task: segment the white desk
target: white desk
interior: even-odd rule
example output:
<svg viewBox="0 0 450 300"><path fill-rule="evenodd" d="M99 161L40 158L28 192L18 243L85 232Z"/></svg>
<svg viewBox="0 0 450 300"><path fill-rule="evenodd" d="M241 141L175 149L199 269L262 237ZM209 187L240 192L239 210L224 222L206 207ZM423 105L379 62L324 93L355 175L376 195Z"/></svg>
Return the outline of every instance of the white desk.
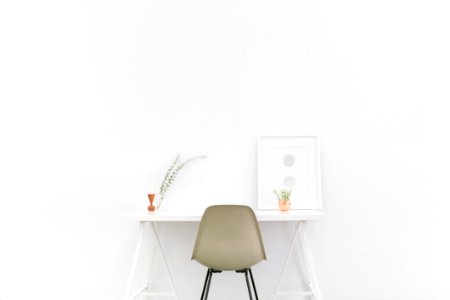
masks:
<svg viewBox="0 0 450 300"><path fill-rule="evenodd" d="M178 299L177 293L173 283L171 273L168 266L155 224L159 222L199 222L203 212L160 211L152 214L144 210L122 214L121 219L127 221L135 221L139 222L139 235L129 277L127 283L124 300L133 300L139 296L156 297L171 297ZM320 219L324 215L320 212L315 210L292 210L286 213L277 211L254 211L259 222L296 222L296 229L292 237L289 250L284 262L283 268L278 278L277 287L273 296L274 300L279 296L296 294L301 295L310 295L312 300L322 300L321 295L317 281L312 259L307 238L305 234L305 226L308 221ZM157 293L150 291L150 286L149 282L137 290L132 293L131 289L144 237L144 222L150 222L152 230L156 243L157 249L160 253L172 287L172 292L166 293ZM300 249L298 253L305 263L302 269L306 283L310 290L305 292L284 292L280 291L281 279L285 271L289 257L291 256L296 243L299 243Z"/></svg>

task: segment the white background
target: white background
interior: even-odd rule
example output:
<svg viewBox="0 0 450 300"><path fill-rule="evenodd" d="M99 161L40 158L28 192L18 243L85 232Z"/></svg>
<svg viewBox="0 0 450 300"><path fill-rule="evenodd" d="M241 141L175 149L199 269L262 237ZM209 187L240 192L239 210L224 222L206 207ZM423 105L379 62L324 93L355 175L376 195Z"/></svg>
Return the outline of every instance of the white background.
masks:
<svg viewBox="0 0 450 300"><path fill-rule="evenodd" d="M209 154L208 159L186 167L168 198L171 206L182 208L227 202L257 204L256 134L269 131L319 134L321 141L322 184L325 219L310 226L319 283L325 300L448 300L449 241L448 152L447 113L449 73L449 12L443 1L363 0L323 1L186 0L124 1L1 1L0 5L0 299L121 299L135 243L138 225L119 221L119 213L147 206L145 195L150 178L159 180L175 155ZM163 241L182 299L197 299L204 279L204 268L190 261L195 225L162 227ZM262 299L269 299L280 262L277 256L285 252L287 241L280 232L291 228L264 226L263 230L269 259L254 269ZM214 299L245 299L245 287L239 275L223 274L213 285ZM295 274L289 270L288 278L295 279Z"/></svg>

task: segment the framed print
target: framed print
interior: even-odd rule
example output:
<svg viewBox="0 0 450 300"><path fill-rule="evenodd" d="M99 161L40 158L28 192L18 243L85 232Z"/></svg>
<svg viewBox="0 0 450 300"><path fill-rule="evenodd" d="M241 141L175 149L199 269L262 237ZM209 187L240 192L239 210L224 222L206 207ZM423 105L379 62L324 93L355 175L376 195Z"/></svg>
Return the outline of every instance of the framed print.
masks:
<svg viewBox="0 0 450 300"><path fill-rule="evenodd" d="M286 189L291 191L291 209L321 209L321 193L319 152L318 137L314 135L300 136L291 135L287 136L263 135L259 135L257 142L258 170L258 209L263 210L278 210L278 202L277 197L274 193L274 190L279 190Z"/></svg>

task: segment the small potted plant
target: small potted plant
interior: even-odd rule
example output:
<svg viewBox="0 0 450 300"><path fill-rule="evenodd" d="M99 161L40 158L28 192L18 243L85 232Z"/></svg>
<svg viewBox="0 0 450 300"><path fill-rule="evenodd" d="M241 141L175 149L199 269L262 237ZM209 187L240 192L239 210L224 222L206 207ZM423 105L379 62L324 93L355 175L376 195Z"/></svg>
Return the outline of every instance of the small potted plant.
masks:
<svg viewBox="0 0 450 300"><path fill-rule="evenodd" d="M280 191L276 190L274 190L274 194L277 196L278 200L278 205L280 210L283 211L287 211L289 210L291 205L290 198L291 194L291 190L285 189L281 189Z"/></svg>

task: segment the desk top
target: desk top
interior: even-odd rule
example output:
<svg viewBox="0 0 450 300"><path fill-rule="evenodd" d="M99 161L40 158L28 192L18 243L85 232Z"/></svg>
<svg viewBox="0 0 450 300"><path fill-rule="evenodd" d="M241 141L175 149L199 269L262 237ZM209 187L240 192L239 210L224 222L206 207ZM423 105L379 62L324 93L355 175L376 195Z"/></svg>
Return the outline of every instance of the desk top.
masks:
<svg viewBox="0 0 450 300"><path fill-rule="evenodd" d="M145 210L140 210L121 214L121 219L126 221L167 222L199 222L202 216L203 212L165 211L149 212ZM259 222L260 221L297 221L316 220L323 217L323 213L317 210L291 210L287 212L262 210L255 210L255 214Z"/></svg>

